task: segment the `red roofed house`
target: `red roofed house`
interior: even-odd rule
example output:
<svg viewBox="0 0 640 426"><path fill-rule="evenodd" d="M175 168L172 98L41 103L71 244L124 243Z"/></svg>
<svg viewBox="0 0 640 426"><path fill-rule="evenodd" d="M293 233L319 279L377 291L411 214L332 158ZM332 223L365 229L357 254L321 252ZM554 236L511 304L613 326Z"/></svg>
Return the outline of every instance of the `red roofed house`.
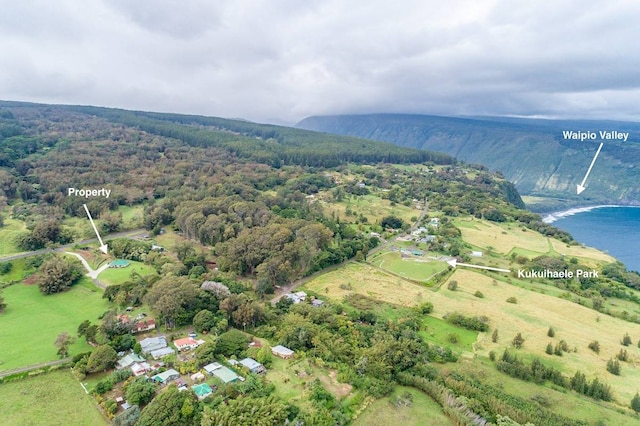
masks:
<svg viewBox="0 0 640 426"><path fill-rule="evenodd" d="M154 319L149 318L151 319L147 319L139 321L134 324L132 328L132 333L137 333L152 330L156 328L156 325Z"/></svg>
<svg viewBox="0 0 640 426"><path fill-rule="evenodd" d="M191 337L185 337L187 338L183 338L176 340L173 342L177 349L181 351L190 350L197 348L197 347L206 342L203 340L196 340Z"/></svg>

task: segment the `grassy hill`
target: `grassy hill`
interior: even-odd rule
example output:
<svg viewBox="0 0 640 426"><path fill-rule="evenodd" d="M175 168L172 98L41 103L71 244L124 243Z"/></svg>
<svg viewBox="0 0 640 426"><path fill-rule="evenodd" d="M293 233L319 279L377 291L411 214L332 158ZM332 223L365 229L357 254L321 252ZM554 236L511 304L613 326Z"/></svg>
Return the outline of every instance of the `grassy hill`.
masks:
<svg viewBox="0 0 640 426"><path fill-rule="evenodd" d="M535 120L500 118L461 118L415 115L389 114L368 115L354 115L310 117L298 123L297 127L306 129L367 138L392 142L402 146L445 152L467 162L482 164L502 172L524 195L541 196L545 200L537 200L539 209L557 208L561 206L605 203L640 204L640 193L636 184L638 177L637 165L640 160L640 124L631 122ZM562 130L578 130L585 131L614 130L630 132L628 141L606 142L588 181L588 190L577 196L576 185L580 183L598 147L598 141L572 141L563 139Z"/></svg>

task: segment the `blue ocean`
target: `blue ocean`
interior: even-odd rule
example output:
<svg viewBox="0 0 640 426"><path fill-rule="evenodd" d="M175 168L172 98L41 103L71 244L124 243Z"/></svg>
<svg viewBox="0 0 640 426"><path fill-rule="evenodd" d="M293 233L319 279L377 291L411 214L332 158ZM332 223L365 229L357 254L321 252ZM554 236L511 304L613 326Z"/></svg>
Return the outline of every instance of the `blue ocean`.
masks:
<svg viewBox="0 0 640 426"><path fill-rule="evenodd" d="M545 217L545 222L551 223L555 226L568 232L578 241L588 246L597 248L608 253L625 264L629 270L640 271L640 208L608 206L573 209L566 212L553 214Z"/></svg>

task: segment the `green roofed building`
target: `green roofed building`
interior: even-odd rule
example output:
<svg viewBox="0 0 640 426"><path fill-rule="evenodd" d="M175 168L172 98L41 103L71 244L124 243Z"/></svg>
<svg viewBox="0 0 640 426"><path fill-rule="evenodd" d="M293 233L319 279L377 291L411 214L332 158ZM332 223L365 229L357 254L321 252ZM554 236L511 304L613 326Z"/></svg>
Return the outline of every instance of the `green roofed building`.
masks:
<svg viewBox="0 0 640 426"><path fill-rule="evenodd" d="M129 266L130 264L131 263L127 260L121 259L117 259L113 261L109 264L110 269L111 268L125 268Z"/></svg>
<svg viewBox="0 0 640 426"><path fill-rule="evenodd" d="M192 386L192 390L197 394L198 399L203 399L212 394L213 392L212 388L206 383L196 385Z"/></svg>

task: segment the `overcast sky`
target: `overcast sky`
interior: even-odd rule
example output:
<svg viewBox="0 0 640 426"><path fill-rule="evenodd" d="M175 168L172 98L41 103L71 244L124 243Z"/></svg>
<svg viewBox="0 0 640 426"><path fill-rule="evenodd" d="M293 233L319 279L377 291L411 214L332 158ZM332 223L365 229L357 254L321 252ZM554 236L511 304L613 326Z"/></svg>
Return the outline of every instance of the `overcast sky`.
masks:
<svg viewBox="0 0 640 426"><path fill-rule="evenodd" d="M640 2L632 0L563 0L545 1L481 0L342 0L179 0L0 0L0 99L102 106L244 118L261 122L294 123L309 115L350 113L399 112L450 115L514 115L577 118L640 120Z"/></svg>

